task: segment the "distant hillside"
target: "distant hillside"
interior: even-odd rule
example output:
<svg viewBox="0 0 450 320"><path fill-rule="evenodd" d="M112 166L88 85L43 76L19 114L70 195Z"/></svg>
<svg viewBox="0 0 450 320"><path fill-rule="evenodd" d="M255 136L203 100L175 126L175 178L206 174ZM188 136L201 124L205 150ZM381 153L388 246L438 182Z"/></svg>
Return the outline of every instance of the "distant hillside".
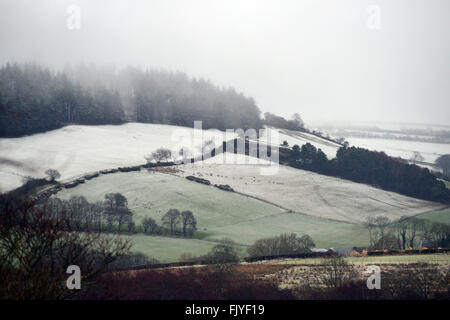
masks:
<svg viewBox="0 0 450 320"><path fill-rule="evenodd" d="M403 215L412 216L420 213L445 207L445 205L412 198L364 184L281 165L277 169L276 173L272 175L260 175L261 166L256 160L243 155L232 155L221 155L198 163L181 165L177 174L184 177L192 175L210 180L211 184L226 184L230 186L236 191L268 202L294 212L339 221L355 223L362 223L370 216L383 215L395 220ZM224 163L220 158L228 160Z"/></svg>
<svg viewBox="0 0 450 320"><path fill-rule="evenodd" d="M34 64L7 64L0 68L0 137L16 137L56 129L68 124L118 124L130 121L148 123L193 126L193 120L202 120L204 129L215 128L222 130L230 128L251 128L258 129L262 127L260 112L253 99L236 92L233 88L220 88L206 80L189 78L186 74L152 70L143 70L131 67L119 71L83 66L68 68L62 72L55 72Z"/></svg>
<svg viewBox="0 0 450 320"><path fill-rule="evenodd" d="M309 143L316 147L317 149L321 149L326 155L330 159L335 157L338 150L342 145L311 133L292 130L282 129L271 127L266 127L267 133L261 136L259 141L266 144L280 146L285 140L288 144L283 147L287 148L291 148L295 145L301 146L307 143ZM276 131L279 137L279 141L268 141L267 138L274 134L273 131Z"/></svg>

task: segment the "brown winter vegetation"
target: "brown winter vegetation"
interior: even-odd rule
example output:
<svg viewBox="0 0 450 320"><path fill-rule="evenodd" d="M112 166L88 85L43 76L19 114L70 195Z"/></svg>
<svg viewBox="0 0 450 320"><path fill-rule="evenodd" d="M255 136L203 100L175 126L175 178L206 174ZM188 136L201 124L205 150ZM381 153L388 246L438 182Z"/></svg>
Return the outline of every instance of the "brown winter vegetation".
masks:
<svg viewBox="0 0 450 320"><path fill-rule="evenodd" d="M91 288L85 295L78 297L85 299L118 299L133 300L137 299L154 300L194 300L239 299L276 300L295 299L294 295L290 291L281 289L273 282L257 280L251 276L241 272L226 273L210 267L186 267L180 268L150 270L111 272L103 274L99 279L96 286Z"/></svg>
<svg viewBox="0 0 450 320"><path fill-rule="evenodd" d="M385 265L381 266L382 278L381 290L369 290L366 285L367 274L364 266L348 265L342 258L331 258L323 264L295 266L288 265L248 264L234 266L233 272L223 272L215 268L202 266L132 271L109 272L102 275L96 285L83 295L76 298L85 299L124 299L128 300L141 299L161 300L200 299L274 299L278 300L295 299L326 299L341 300L345 299L356 300L450 299L450 274L448 265L411 264L407 265Z"/></svg>

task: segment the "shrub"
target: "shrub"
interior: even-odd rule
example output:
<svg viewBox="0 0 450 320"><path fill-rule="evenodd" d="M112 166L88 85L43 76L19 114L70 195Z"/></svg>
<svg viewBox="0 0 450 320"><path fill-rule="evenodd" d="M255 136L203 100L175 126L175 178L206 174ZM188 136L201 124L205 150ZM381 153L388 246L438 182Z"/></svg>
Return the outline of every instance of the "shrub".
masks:
<svg viewBox="0 0 450 320"><path fill-rule="evenodd" d="M247 249L247 251L250 257L269 256L281 255L298 254L302 253L311 252L310 248L315 246L314 242L309 235L304 235L300 237L293 233L289 234L283 234L279 236L275 237L265 238L257 240L254 244Z"/></svg>
<svg viewBox="0 0 450 320"><path fill-rule="evenodd" d="M172 153L169 149L165 148L158 148L157 150L152 153L150 157L148 155L146 158L147 162L152 162L150 161L155 160L158 162L162 162L164 159L166 163L167 162L172 158Z"/></svg>
<svg viewBox="0 0 450 320"><path fill-rule="evenodd" d="M236 248L236 243L232 240L227 238L223 238L218 244L213 247L206 257L207 262L214 265L213 266L217 269L224 272L232 272L232 265L240 261L237 249Z"/></svg>
<svg viewBox="0 0 450 320"><path fill-rule="evenodd" d="M347 282L357 279L358 275L356 271L352 265L347 263L342 256L338 256L334 257L331 257L325 260L322 267L319 271L314 274L314 278L315 284L319 286L323 285L328 288L335 288L343 286Z"/></svg>
<svg viewBox="0 0 450 320"><path fill-rule="evenodd" d="M156 222L153 218L149 217L143 219L142 224L143 228L145 233L149 232L151 234L155 233L155 232L158 228L158 226Z"/></svg>
<svg viewBox="0 0 450 320"><path fill-rule="evenodd" d="M144 265L157 264L160 262L157 259L150 257L143 253L139 252L134 252L136 253L131 253L122 257L121 257L109 265L109 269L117 269L131 267L140 265Z"/></svg>
<svg viewBox="0 0 450 320"><path fill-rule="evenodd" d="M57 179L61 177L61 175L58 170L53 169L49 169L45 171L45 174L49 177L50 181L55 181Z"/></svg>

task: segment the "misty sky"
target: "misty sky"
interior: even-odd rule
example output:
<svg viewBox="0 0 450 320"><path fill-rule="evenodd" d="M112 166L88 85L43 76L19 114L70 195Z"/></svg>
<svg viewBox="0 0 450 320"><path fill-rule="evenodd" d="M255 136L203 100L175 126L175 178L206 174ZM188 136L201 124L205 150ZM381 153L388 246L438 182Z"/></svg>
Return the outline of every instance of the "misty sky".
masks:
<svg viewBox="0 0 450 320"><path fill-rule="evenodd" d="M450 124L450 0L388 0L384 1L348 0L273 1L255 0L46 0L0 0L0 63L33 61L55 68L61 68L67 63L73 64L94 62L99 65L114 65L118 67L129 65L183 71L191 76L207 78L220 86L232 86L247 95L253 97L263 112L267 111L286 116L298 111L306 122L322 120L328 122L348 120L408 122ZM71 3L81 7L81 30L69 30L66 25L68 16L66 9ZM372 11L368 11L369 5L376 5L380 10L379 21Z"/></svg>

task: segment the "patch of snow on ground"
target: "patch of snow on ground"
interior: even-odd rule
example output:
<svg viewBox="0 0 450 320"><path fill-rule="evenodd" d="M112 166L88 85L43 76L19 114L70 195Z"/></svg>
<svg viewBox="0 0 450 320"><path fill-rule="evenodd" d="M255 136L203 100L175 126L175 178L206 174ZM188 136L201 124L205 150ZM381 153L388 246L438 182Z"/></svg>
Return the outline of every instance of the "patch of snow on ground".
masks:
<svg viewBox="0 0 450 320"><path fill-rule="evenodd" d="M274 163L267 160L249 156L241 154L235 154L227 152L216 155L215 157L209 158L201 162L198 162L198 164L207 164L205 165L214 164L219 164L240 165L250 164L257 165L261 165L265 166L269 165L273 165Z"/></svg>
<svg viewBox="0 0 450 320"><path fill-rule="evenodd" d="M374 216L383 215L395 220L404 215L411 216L443 207L441 204L420 200L375 188L368 185L353 182L280 165L275 174L265 176L260 174L261 165L249 164L218 164L211 161L178 166L182 171L179 175L184 176L193 175L198 177L205 176L214 184L228 184L236 191L282 207L293 211L323 218L354 223L364 222L368 216Z"/></svg>
<svg viewBox="0 0 450 320"><path fill-rule="evenodd" d="M300 147L308 142L315 146L318 150L319 148L327 155L328 159L335 158L337 150L341 147L339 144L321 138L314 135L302 132L283 129L272 128L268 127L260 139L260 142L272 145L279 146L285 141L287 141L289 145L288 147L291 148L296 144L300 146ZM271 138L274 131L278 133L279 138L278 141L270 141L270 136ZM274 136L278 135L275 132Z"/></svg>
<svg viewBox="0 0 450 320"><path fill-rule="evenodd" d="M200 130L191 128L167 125L134 123L120 125L88 126L72 125L48 132L17 138L4 138L0 139L1 158L22 163L24 165L19 167L6 162L0 163L0 192L8 191L21 185L22 176L45 177L44 171L49 168L57 169L61 174L62 181L90 172L114 167L144 164L147 161L143 158L158 148L165 147L176 151L182 147L189 146L194 156L201 154L201 135L203 132L203 140L213 139L217 145L222 142L225 137L224 132L216 130ZM200 139L194 139L194 134Z"/></svg>
<svg viewBox="0 0 450 320"><path fill-rule="evenodd" d="M441 155L446 154L450 154L450 144L445 144L422 142L387 139L365 138L349 138L345 139L350 143L351 146L355 146L377 151L383 151L388 155L394 157L400 157L407 160L411 158L414 151L420 152L423 157L425 162L432 163Z"/></svg>

